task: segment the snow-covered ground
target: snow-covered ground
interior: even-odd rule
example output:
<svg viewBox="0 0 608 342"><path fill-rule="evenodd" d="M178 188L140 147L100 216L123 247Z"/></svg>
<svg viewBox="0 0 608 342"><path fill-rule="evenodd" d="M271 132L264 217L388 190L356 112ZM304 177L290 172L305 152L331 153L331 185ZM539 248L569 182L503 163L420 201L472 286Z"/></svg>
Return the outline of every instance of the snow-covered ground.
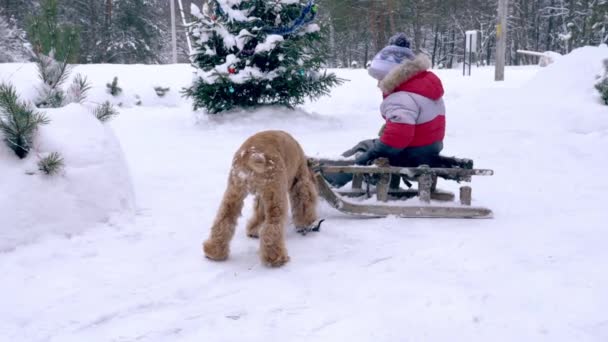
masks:
<svg viewBox="0 0 608 342"><path fill-rule="evenodd" d="M362 70L338 70L338 75L350 80L327 97L293 112L277 108L212 117L196 116L175 91L190 82L189 66L127 66L93 65L76 67L94 82L89 101L100 102L108 98L104 86L116 75L125 93L120 116L109 123L123 148L135 190L137 210L134 219L92 224L76 236L51 235L0 254L0 341L304 341L608 341L608 248L608 213L604 200L608 185L603 173L608 163L608 107L602 105L593 88L594 76L601 72L601 59L608 57L608 47L579 49L547 68L507 67L506 82L493 83L493 69L475 69L471 78L463 78L460 70L437 70L445 84L448 126L445 154L474 158L478 167L495 169L495 176L473 179L474 202L494 209L493 220L405 219L360 219L348 217L321 203L320 212L326 220L320 233L302 237L290 229L286 239L291 261L279 270L263 267L257 255L258 241L245 237L244 219L252 213L249 199L232 245L231 259L220 263L205 260L199 245L206 237L224 189L233 153L247 136L264 129L283 129L295 135L310 156L336 156L363 138L373 137L381 124L378 109L381 98L372 79ZM0 65L0 79L13 81L26 98L37 74L31 65ZM1 207L0 226L18 209L20 202ZM157 99L152 86L171 86L169 98ZM142 99L141 107L129 102L137 95Z"/></svg>

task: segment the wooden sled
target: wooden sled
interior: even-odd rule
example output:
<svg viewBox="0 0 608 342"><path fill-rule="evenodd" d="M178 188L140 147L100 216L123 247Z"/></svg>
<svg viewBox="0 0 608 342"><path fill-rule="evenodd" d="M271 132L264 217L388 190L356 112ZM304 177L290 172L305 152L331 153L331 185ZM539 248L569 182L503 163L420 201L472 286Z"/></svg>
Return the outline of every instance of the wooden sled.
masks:
<svg viewBox="0 0 608 342"><path fill-rule="evenodd" d="M492 170L472 169L472 161L468 160L470 168L448 167L430 167L426 165L415 167L399 167L389 166L387 159L381 158L375 161L375 165L369 166L362 166L352 165L353 161L309 158L309 162L314 172L320 196L326 200L332 207L344 213L368 217L378 217L395 216L407 218L491 218L493 214L489 208L471 206L472 196L472 188L468 186L460 186L459 203L454 202L455 197L454 193L440 190L436 188L438 178L459 182L471 182L472 176L485 176L494 175ZM344 173L353 174L351 190L334 189L328 182L323 175L332 173ZM350 198L367 199L376 196L376 203L358 203L345 199ZM416 189L400 189L401 180L410 187L414 181L418 184Z"/></svg>

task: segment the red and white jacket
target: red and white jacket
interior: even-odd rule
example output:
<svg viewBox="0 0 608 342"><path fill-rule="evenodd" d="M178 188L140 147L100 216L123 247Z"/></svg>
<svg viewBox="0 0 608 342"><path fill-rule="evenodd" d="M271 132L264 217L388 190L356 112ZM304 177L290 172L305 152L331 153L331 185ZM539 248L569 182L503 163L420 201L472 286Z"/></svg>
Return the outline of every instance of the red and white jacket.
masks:
<svg viewBox="0 0 608 342"><path fill-rule="evenodd" d="M381 105L381 113L386 122L380 141L389 146L400 149L408 147L426 146L443 140L445 135L445 106L443 100L444 89L440 80L437 76L428 70L431 66L430 60L425 55L418 55L415 59L406 61L391 70L379 83L379 87L383 92L384 100Z"/></svg>

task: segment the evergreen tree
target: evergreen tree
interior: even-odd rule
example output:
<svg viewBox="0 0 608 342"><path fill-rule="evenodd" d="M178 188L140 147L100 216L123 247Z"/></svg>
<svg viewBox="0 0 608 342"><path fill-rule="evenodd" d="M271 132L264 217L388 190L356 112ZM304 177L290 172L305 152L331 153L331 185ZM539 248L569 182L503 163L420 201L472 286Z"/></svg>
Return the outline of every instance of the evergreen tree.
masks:
<svg viewBox="0 0 608 342"><path fill-rule="evenodd" d="M41 4L40 10L38 14L33 16L29 19L28 30L28 35L34 51L37 54L42 54L47 56L52 55L58 60L65 62L75 62L77 59L79 42L78 41L78 32L75 26L60 23L58 15L58 0L44 0Z"/></svg>
<svg viewBox="0 0 608 342"><path fill-rule="evenodd" d="M157 63L162 62L159 53L163 46L166 28L161 17L160 4L155 0L114 0L107 34L108 42L104 45L107 45L107 54L106 61L114 63Z"/></svg>
<svg viewBox="0 0 608 342"><path fill-rule="evenodd" d="M189 28L194 40L195 53L192 57L193 66L199 69L197 77L190 88L186 89L185 94L194 99L194 108L205 108L211 114L229 110L236 106L249 107L265 104L277 104L292 107L303 103L306 97L314 99L327 94L330 88L342 82L335 75L320 71L327 55L321 43L324 38L318 25L313 22L319 8L310 0L213 0L200 11L193 6L193 14L198 20Z"/></svg>
<svg viewBox="0 0 608 342"><path fill-rule="evenodd" d="M25 32L17 27L14 19L5 19L0 11L0 63L15 62L22 62L31 59L32 55L31 47L28 41L27 41Z"/></svg>

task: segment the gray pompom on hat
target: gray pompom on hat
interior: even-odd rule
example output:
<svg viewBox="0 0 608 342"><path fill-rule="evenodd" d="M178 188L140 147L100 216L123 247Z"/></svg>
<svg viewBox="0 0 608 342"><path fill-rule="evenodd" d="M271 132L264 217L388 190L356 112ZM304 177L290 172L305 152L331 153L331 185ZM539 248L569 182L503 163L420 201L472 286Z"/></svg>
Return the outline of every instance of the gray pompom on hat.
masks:
<svg viewBox="0 0 608 342"><path fill-rule="evenodd" d="M368 70L369 75L378 80L382 80L392 69L400 64L406 59L413 60L416 56L410 48L410 43L405 34L403 33L398 33L389 38L389 45L385 47L375 55Z"/></svg>
<svg viewBox="0 0 608 342"><path fill-rule="evenodd" d="M389 40L389 45L393 45L402 47L406 48L410 48L410 42L407 38L407 37L404 32L399 32L391 37Z"/></svg>

